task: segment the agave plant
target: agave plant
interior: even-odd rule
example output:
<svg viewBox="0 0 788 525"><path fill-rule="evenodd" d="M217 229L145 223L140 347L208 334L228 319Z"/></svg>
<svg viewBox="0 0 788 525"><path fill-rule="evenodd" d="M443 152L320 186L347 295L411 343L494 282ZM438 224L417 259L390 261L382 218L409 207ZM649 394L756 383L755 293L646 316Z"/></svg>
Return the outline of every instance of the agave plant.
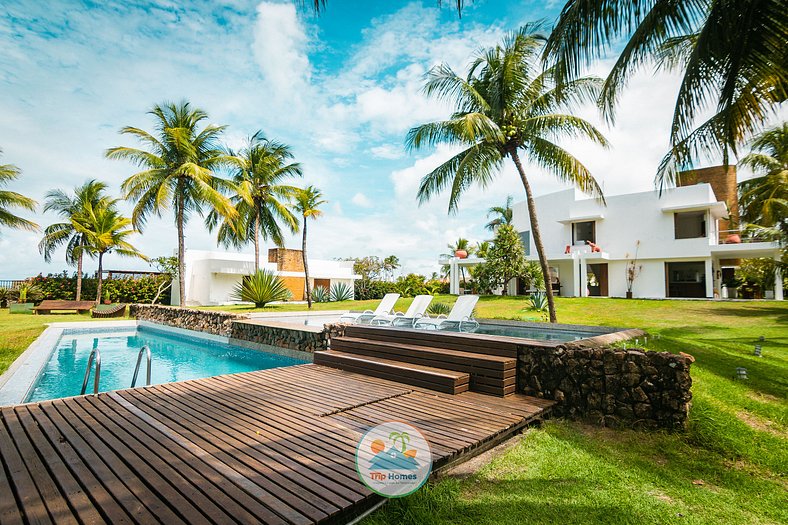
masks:
<svg viewBox="0 0 788 525"><path fill-rule="evenodd" d="M9 289L5 287L0 287L0 308L6 308L8 304L8 301L10 297Z"/></svg>
<svg viewBox="0 0 788 525"><path fill-rule="evenodd" d="M246 277L234 288L232 297L237 300L254 303L257 308L263 307L268 303L275 301L284 301L290 299L292 294L285 284L283 280L274 273L266 270L261 269Z"/></svg>
<svg viewBox="0 0 788 525"><path fill-rule="evenodd" d="M450 304L439 302L434 302L430 304L426 312L430 315L448 315L451 311L452 308Z"/></svg>
<svg viewBox="0 0 788 525"><path fill-rule="evenodd" d="M331 287L330 296L331 301L345 301L353 299L354 295L352 288L348 285L344 283L336 283Z"/></svg>
<svg viewBox="0 0 788 525"><path fill-rule="evenodd" d="M331 298L330 292L326 287L322 286L317 286L312 292L312 297L314 301L318 303L322 303L329 302Z"/></svg>
<svg viewBox="0 0 788 525"><path fill-rule="evenodd" d="M548 305L546 293L543 291L538 291L533 293L529 296L529 300L531 305L531 309L539 312L543 312L548 309Z"/></svg>

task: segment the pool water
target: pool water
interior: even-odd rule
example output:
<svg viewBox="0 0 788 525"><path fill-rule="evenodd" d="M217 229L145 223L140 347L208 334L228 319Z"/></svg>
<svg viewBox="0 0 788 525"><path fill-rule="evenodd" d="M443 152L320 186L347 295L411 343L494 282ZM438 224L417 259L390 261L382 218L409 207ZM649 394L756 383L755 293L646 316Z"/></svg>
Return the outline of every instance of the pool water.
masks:
<svg viewBox="0 0 788 525"><path fill-rule="evenodd" d="M227 344L203 338L173 334L141 326L136 328L122 329L110 332L76 333L64 332L49 360L42 370L26 401L31 402L79 395L89 355L92 349L97 347L101 354L100 392L130 387L135 365L140 348L145 345L150 346L152 357L151 384L157 384L301 364L302 360ZM146 377L146 363L144 355L137 381L137 386L144 386ZM86 393L92 393L94 376L92 372Z"/></svg>
<svg viewBox="0 0 788 525"><path fill-rule="evenodd" d="M487 324L482 323L473 333L489 335L513 337L544 341L567 342L579 340L595 336L600 334L591 332L563 329L545 329L530 327L511 326L507 325Z"/></svg>

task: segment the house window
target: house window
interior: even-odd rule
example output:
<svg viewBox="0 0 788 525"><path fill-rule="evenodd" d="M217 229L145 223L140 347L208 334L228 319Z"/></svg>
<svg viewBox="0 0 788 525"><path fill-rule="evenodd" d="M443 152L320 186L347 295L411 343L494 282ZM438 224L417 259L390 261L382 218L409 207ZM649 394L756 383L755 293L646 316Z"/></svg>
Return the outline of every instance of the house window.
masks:
<svg viewBox="0 0 788 525"><path fill-rule="evenodd" d="M523 244L525 256L529 256L530 254L530 231L522 231L524 232L519 232Z"/></svg>
<svg viewBox="0 0 788 525"><path fill-rule="evenodd" d="M586 241L594 243L596 242L595 235L595 221L582 222L572 223L572 239L574 245L582 245L586 244Z"/></svg>
<svg viewBox="0 0 788 525"><path fill-rule="evenodd" d="M700 212L686 212L674 214L674 225L675 239L682 239L701 238L706 237L706 213L702 211Z"/></svg>

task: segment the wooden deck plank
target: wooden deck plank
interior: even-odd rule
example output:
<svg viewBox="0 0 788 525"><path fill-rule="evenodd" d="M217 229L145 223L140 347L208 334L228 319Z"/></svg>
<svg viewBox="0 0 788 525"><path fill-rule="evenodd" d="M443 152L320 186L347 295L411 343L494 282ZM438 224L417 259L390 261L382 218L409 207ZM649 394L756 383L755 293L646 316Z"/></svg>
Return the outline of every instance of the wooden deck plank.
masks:
<svg viewBox="0 0 788 525"><path fill-rule="evenodd" d="M12 487L12 482L5 463L4 455L0 452L0 493L3 497L0 497L0 525L23 523L22 515ZM5 432L5 426L0 423L0 433Z"/></svg>

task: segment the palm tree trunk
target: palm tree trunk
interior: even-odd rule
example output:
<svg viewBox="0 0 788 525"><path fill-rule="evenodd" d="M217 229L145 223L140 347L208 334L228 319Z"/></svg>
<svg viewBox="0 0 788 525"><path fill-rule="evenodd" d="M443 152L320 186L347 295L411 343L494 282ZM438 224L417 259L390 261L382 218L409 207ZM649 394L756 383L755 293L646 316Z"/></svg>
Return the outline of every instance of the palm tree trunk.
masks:
<svg viewBox="0 0 788 525"><path fill-rule="evenodd" d="M255 220L254 243L255 267L255 272L260 268L259 251L259 241L260 219L260 214L258 209L255 214Z"/></svg>
<svg viewBox="0 0 788 525"><path fill-rule="evenodd" d="M549 317L551 323L556 323L557 319L549 269L539 229L535 205L531 188L516 150L516 148L510 148L509 153L515 164L526 192L531 230L539 259L545 282L545 290L548 303Z"/></svg>
<svg viewBox="0 0 788 525"><path fill-rule="evenodd" d="M83 253L80 251L77 261L77 271L76 290L76 294L75 301L81 301L82 277L83 257Z"/></svg>
<svg viewBox="0 0 788 525"><path fill-rule="evenodd" d="M100 252L98 258L98 263L97 286L97 290L96 303L97 305L101 303L102 286L103 280L102 278L103 274L103 252Z"/></svg>
<svg viewBox="0 0 788 525"><path fill-rule="evenodd" d="M182 193L180 193L181 188L179 184L178 188L179 192L178 203L178 208L176 213L176 217L178 241L178 268L179 290L179 306L183 306L185 303L185 261L184 221L183 198Z"/></svg>
<svg viewBox="0 0 788 525"><path fill-rule="evenodd" d="M307 218L308 217L304 216L302 238L302 257L304 266L305 280L305 287L306 299L308 304L308 308L311 309L312 307L311 289L310 285L308 265L307 256Z"/></svg>

